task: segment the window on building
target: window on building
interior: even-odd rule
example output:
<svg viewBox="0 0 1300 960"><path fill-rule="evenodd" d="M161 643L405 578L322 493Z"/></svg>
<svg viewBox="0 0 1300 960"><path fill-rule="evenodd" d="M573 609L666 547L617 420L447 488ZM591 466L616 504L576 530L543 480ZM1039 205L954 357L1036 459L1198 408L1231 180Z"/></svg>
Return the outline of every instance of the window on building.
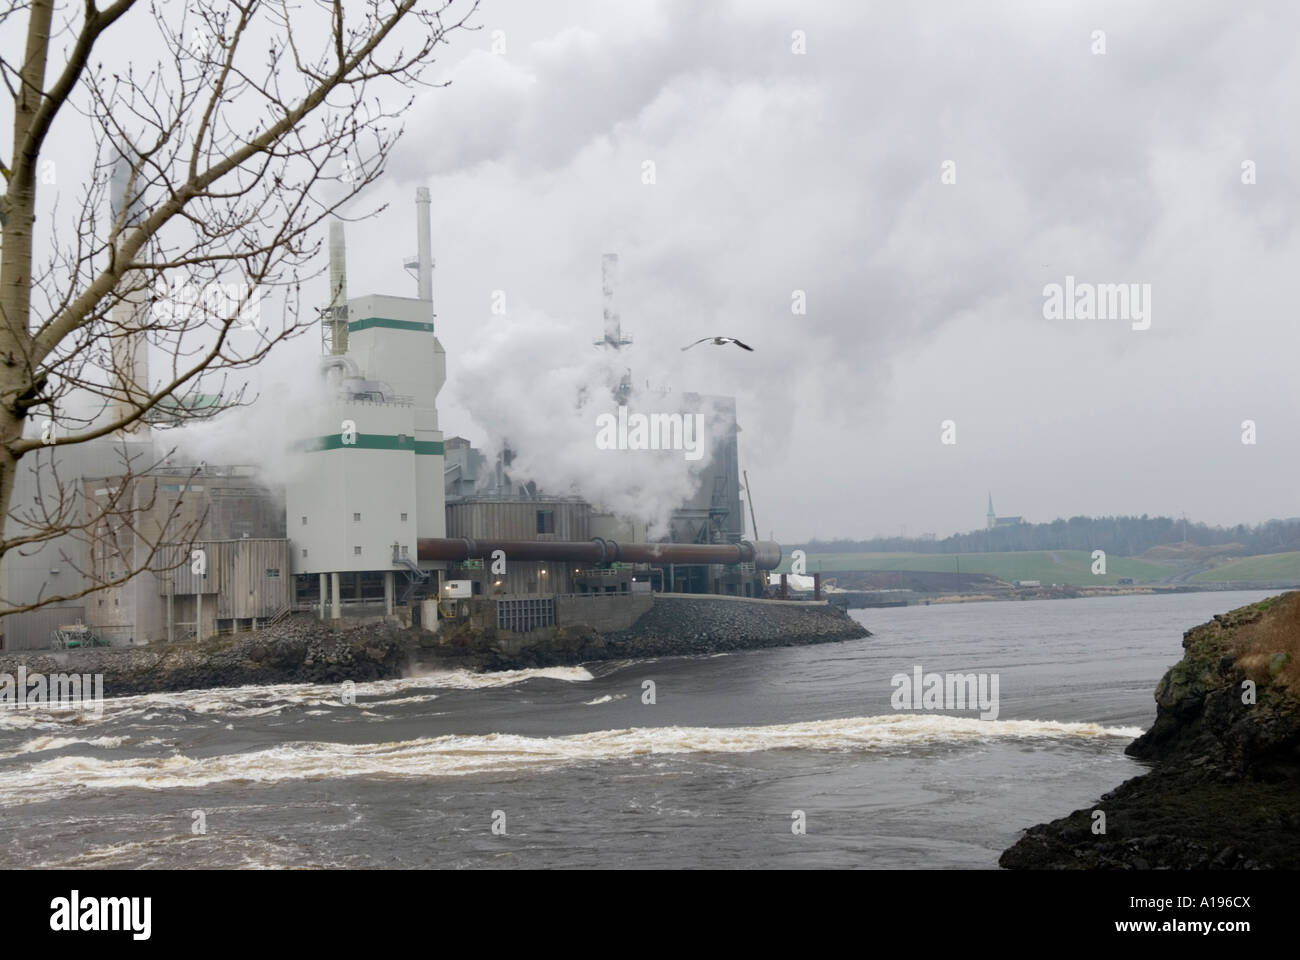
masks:
<svg viewBox="0 0 1300 960"><path fill-rule="evenodd" d="M408 545L402 545L400 551L400 555L404 558L408 556Z"/></svg>
<svg viewBox="0 0 1300 960"><path fill-rule="evenodd" d="M361 555L362 550L361 546L354 546L354 555Z"/></svg>
<svg viewBox="0 0 1300 960"><path fill-rule="evenodd" d="M265 573L265 578L277 578L280 576L280 572L279 568L266 568Z"/></svg>
<svg viewBox="0 0 1300 960"><path fill-rule="evenodd" d="M358 512L353 512L353 518L354 522L359 522L361 519L361 514Z"/></svg>
<svg viewBox="0 0 1300 960"><path fill-rule="evenodd" d="M304 558L308 556L308 551L305 547L302 550L302 557L305 557Z"/></svg>
<svg viewBox="0 0 1300 960"><path fill-rule="evenodd" d="M408 518L408 513L404 512L400 514L400 518L402 522L407 522Z"/></svg>
<svg viewBox="0 0 1300 960"><path fill-rule="evenodd" d="M550 534L554 533L554 512L550 510L542 511L538 510L536 514L536 532L540 534Z"/></svg>
<svg viewBox="0 0 1300 960"><path fill-rule="evenodd" d="M307 525L307 518L305 515L301 517L301 524L303 525Z"/></svg>

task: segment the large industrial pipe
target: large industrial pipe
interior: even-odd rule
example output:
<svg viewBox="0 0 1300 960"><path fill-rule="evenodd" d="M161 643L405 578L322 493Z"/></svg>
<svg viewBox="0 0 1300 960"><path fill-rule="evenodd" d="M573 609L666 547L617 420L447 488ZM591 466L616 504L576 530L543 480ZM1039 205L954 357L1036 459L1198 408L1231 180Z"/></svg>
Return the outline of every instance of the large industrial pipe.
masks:
<svg viewBox="0 0 1300 960"><path fill-rule="evenodd" d="M460 538L422 538L417 541L417 556L420 561L462 561L472 559L489 559L494 551L503 551L508 561L559 561L598 564L617 562L664 564L723 564L754 563L757 569L770 570L781 564L781 545L770 541L742 542L735 544L702 544L656 543L622 544L599 537L589 541L509 541Z"/></svg>

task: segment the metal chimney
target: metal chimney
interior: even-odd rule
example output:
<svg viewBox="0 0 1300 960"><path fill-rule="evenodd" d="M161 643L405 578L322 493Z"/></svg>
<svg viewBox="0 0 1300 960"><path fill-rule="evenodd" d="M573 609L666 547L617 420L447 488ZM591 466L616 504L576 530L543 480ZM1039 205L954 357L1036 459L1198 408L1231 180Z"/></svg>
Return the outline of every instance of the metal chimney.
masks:
<svg viewBox="0 0 1300 960"><path fill-rule="evenodd" d="M602 340L595 341L596 345L606 345L618 349L632 342L630 338L623 337L621 330L621 320L615 304L615 288L618 270L618 254L607 253L602 256L602 279L604 336Z"/></svg>
<svg viewBox="0 0 1300 960"><path fill-rule="evenodd" d="M431 249L430 195L427 187L418 187L416 193L417 221L417 265L418 300L432 302L432 278L433 264Z"/></svg>
<svg viewBox="0 0 1300 960"><path fill-rule="evenodd" d="M149 397L148 346L143 327L148 323L144 292L129 284L129 292L112 307L110 315L111 328L110 343L115 391L113 414L116 419L123 420L135 413ZM126 209L122 224L124 231L140 222L145 214L139 178L133 186L131 197L126 197L132 164L127 155L127 149L118 147L111 171L109 198L114 225ZM149 425L141 418L124 429L124 433L145 436L149 434Z"/></svg>
<svg viewBox="0 0 1300 960"><path fill-rule="evenodd" d="M348 309L347 304L346 245L343 221L335 219L330 222L329 243L329 269L330 299L323 318L328 342L328 354L341 355L347 352Z"/></svg>
<svg viewBox="0 0 1300 960"><path fill-rule="evenodd" d="M604 254L602 258L602 281L604 330L606 342L617 347L621 338L620 319L615 305L614 290L617 279L618 261L618 254Z"/></svg>
<svg viewBox="0 0 1300 960"><path fill-rule="evenodd" d="M126 204L126 192L131 173L132 163L124 149L117 148L110 176L110 210L114 223L121 214L125 204L128 208L127 215L124 219L124 226L134 226L141 221L146 213L141 193L143 174L138 174L137 179L132 188L132 193L129 204Z"/></svg>

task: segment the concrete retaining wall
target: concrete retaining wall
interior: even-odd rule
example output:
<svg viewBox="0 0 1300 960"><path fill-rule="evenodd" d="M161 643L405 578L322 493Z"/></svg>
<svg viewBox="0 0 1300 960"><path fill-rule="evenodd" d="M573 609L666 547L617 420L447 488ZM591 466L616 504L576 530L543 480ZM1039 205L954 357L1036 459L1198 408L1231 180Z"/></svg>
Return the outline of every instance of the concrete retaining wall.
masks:
<svg viewBox="0 0 1300 960"><path fill-rule="evenodd" d="M823 601L785 601L688 594L655 594L654 606L628 630L608 633L605 638L610 646L622 649L616 656L645 656L720 652L730 650L854 639L870 634L844 611Z"/></svg>
<svg viewBox="0 0 1300 960"><path fill-rule="evenodd" d="M649 597L557 598L557 625L521 633L497 630L481 621L446 628L436 641L428 642L422 659L447 660L466 667L492 670L575 664L596 660L699 654L767 647L832 642L869 636L869 632L843 610L823 602L782 601L708 595L660 593ZM592 619L608 624L629 623L621 629L597 629ZM582 604L593 604L583 621Z"/></svg>
<svg viewBox="0 0 1300 960"><path fill-rule="evenodd" d="M632 596L606 595L594 595L567 597L563 596L555 598L556 621L559 626L583 624L600 632L627 630L643 615L650 610L655 602L652 593Z"/></svg>

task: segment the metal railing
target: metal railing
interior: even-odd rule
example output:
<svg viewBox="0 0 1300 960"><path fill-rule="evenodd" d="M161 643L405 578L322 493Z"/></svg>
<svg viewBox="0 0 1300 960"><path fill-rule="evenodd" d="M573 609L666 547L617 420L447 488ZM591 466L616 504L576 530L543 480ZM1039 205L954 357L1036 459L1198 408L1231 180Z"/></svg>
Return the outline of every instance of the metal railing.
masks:
<svg viewBox="0 0 1300 960"><path fill-rule="evenodd" d="M392 395L384 394L382 400L363 395L349 395L342 391L340 395L352 404L360 404L380 406L414 406L415 399L413 395Z"/></svg>
<svg viewBox="0 0 1300 960"><path fill-rule="evenodd" d="M636 591L602 592L590 591L585 593L571 593L550 595L555 599L585 599L589 600L610 599L623 599L647 596L653 596L656 591Z"/></svg>

